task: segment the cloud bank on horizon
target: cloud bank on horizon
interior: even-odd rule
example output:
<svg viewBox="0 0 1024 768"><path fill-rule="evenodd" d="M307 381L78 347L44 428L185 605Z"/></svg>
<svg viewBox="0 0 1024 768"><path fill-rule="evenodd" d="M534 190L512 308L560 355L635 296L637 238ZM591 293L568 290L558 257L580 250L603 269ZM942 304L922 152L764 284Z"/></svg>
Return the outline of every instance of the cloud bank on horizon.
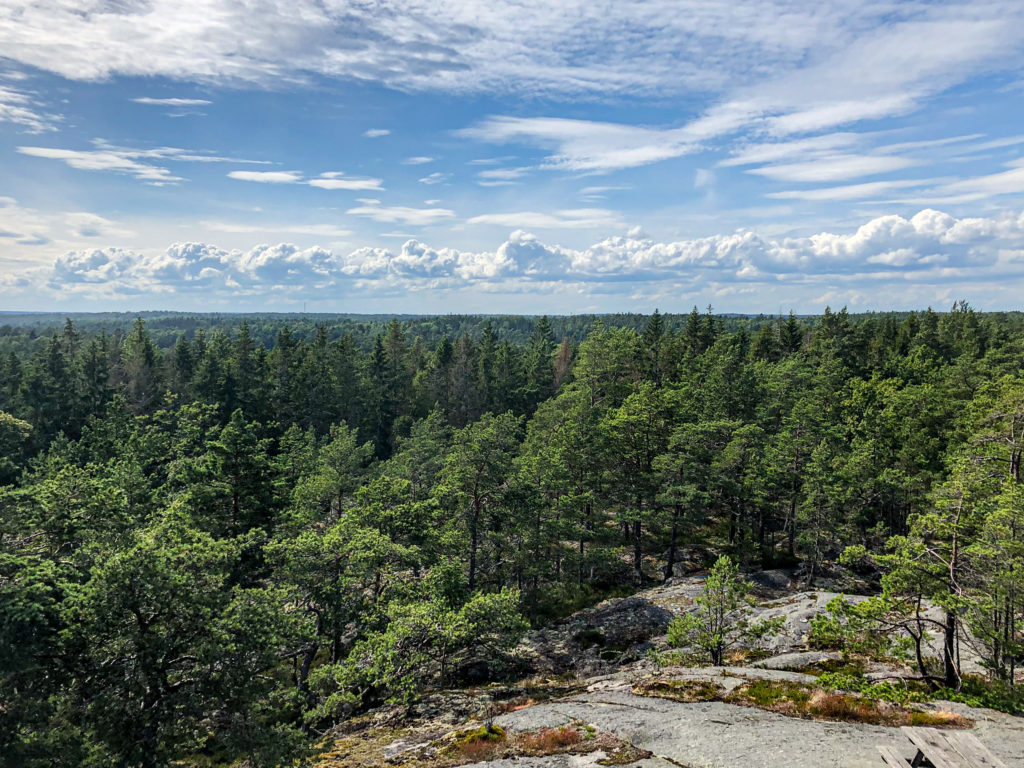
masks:
<svg viewBox="0 0 1024 768"><path fill-rule="evenodd" d="M688 307L709 302L726 311L820 310L825 303L872 310L945 303L962 296L983 307L1015 308L1024 250L1024 99L1024 4L1010 0L910 3L893 0L826 0L811 7L799 0L626 0L611 5L565 0L537 8L511 2L397 0L384 7L345 0L298 0L286 7L249 0L128 3L0 0L0 297L17 308L200 307L298 306L389 311L581 311Z"/></svg>

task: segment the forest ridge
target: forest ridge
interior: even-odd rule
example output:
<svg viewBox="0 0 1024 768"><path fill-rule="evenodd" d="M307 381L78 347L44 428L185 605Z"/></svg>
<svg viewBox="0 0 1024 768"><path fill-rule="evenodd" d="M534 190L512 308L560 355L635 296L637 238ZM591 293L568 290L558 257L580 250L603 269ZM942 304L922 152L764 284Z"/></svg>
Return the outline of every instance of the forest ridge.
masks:
<svg viewBox="0 0 1024 768"><path fill-rule="evenodd" d="M730 556L744 568L796 566L805 579L838 560L885 575L878 616L846 616L846 623L891 617L909 600L924 597L943 608L944 664L930 684L959 687L958 644L970 632L993 678L1012 684L1022 652L1019 619L1024 603L1024 501L1020 463L1024 447L1024 327L1018 314L980 314L961 301L949 311L777 318L712 314L556 318L460 317L373 318L165 315L136 319L78 316L49 331L53 318L9 317L0 339L0 765L158 767L185 758L272 766L304 752L327 728L383 702L410 702L430 688L516 675L510 651L526 630L594 602Z"/></svg>

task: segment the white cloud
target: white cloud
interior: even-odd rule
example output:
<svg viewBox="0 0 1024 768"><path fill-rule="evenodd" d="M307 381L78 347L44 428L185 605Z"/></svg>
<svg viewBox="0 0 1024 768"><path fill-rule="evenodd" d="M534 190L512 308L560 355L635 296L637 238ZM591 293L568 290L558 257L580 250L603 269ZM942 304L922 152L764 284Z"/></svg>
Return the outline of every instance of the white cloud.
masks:
<svg viewBox="0 0 1024 768"><path fill-rule="evenodd" d="M823 188L792 190L770 193L766 197L778 199L794 199L812 201L840 201L873 198L888 194L896 190L922 186L932 183L932 179L895 180L880 181Z"/></svg>
<svg viewBox="0 0 1024 768"><path fill-rule="evenodd" d="M232 179L263 183L306 184L305 185L327 190L370 191L383 191L382 179L346 177L342 172L325 172L311 179L306 179L300 171L275 171L263 172L241 171L233 171L226 174Z"/></svg>
<svg viewBox="0 0 1024 768"><path fill-rule="evenodd" d="M421 165L430 163L434 161L434 157L424 156L412 156L414 157L409 157L402 161L403 164L408 165Z"/></svg>
<svg viewBox="0 0 1024 768"><path fill-rule="evenodd" d="M605 229L619 225L620 220L618 212L597 208L559 210L548 213L526 211L522 212L499 213L479 215L468 219L467 224L493 225L509 228L544 229Z"/></svg>
<svg viewBox="0 0 1024 768"><path fill-rule="evenodd" d="M59 115L47 114L43 112L35 97L29 93L0 83L0 122L8 122L22 127L28 133L39 133L56 129L56 124L62 119Z"/></svg>
<svg viewBox="0 0 1024 768"><path fill-rule="evenodd" d="M24 292L31 282L52 292L102 298L167 294L194 295L205 301L233 297L285 294L312 298L384 291L453 290L470 286L481 293L546 293L574 286L586 294L648 295L665 290L677 295L701 292L742 297L750 292L769 297L777 290L800 291L806 303L812 297L861 295L870 299L896 285L916 296L933 296L953 287L963 296L972 286L1017 285L1024 276L1024 214L1008 213L986 218L959 218L928 208L909 218L891 215L877 217L848 233L822 232L811 236L770 239L749 231L667 242L652 241L635 228L625 237L608 237L582 249L552 245L519 228L495 249L478 251L435 247L410 238L399 249L359 248L344 254L321 247L300 248L292 244L259 245L246 251L228 251L206 243L178 243L163 251L142 252L113 247L73 250L62 254L42 276L35 272L14 273L0 290Z"/></svg>
<svg viewBox="0 0 1024 768"><path fill-rule="evenodd" d="M91 150L74 150L52 147L22 146L16 147L19 153L35 157L64 161L70 167L81 170L106 171L128 175L154 185L164 185L185 180L156 162L232 163L249 164L268 164L264 161L225 157L173 147L159 147L145 150L115 146L97 138L93 143L96 148Z"/></svg>
<svg viewBox="0 0 1024 768"><path fill-rule="evenodd" d="M375 221L385 223L398 223L416 226L426 226L455 217L454 211L441 208L428 208L424 209L399 206L384 206L375 204L351 208L346 213L367 218Z"/></svg>
<svg viewBox="0 0 1024 768"><path fill-rule="evenodd" d="M477 174L479 178L486 180L514 180L523 177L530 169L526 167L491 169L482 171Z"/></svg>
<svg viewBox="0 0 1024 768"><path fill-rule="evenodd" d="M368 138L377 138L386 136L390 134L390 130L384 129L367 129L362 135Z"/></svg>
<svg viewBox="0 0 1024 768"><path fill-rule="evenodd" d="M146 105L181 107L211 105L212 101L203 99L185 98L166 98L138 97L132 99L133 102Z"/></svg>
<svg viewBox="0 0 1024 768"><path fill-rule="evenodd" d="M467 0L394 0L386 12L354 0L296 0L286 6L257 0L200 0L184 5L167 0L110 4L104 0L10 0L0 11L0 48L7 59L77 80L99 80L116 76L169 78L178 81L223 84L295 84L325 76L373 82L405 91L576 96L601 99L683 96L698 115L685 124L647 127L553 117L492 117L462 134L494 143L521 143L548 151L545 166L573 171L606 171L649 164L693 152L712 140L743 129L784 138L911 112L932 96L984 73L1017 72L1024 47L1024 5L1006 0L938 0L923 2L823 0L810 6L801 0L629 0L605 5L573 0L541 7L505 0L481 4ZM10 119L32 121L33 107L1 98ZM363 136L385 136L389 130L371 127ZM145 104L176 101L142 96Z"/></svg>
<svg viewBox="0 0 1024 768"><path fill-rule="evenodd" d="M450 174L439 172L434 172L425 177L419 179L419 183L427 185L432 185L444 183L450 178Z"/></svg>
<svg viewBox="0 0 1024 768"><path fill-rule="evenodd" d="M319 236L335 238L344 238L353 234L351 230L328 224L257 224L211 221L205 221L201 223L205 229L222 232L239 234L248 233L289 234L298 234Z"/></svg>
<svg viewBox="0 0 1024 768"><path fill-rule="evenodd" d="M477 177L477 184L481 186L504 186L516 184L522 178L531 170L529 167L511 167L509 168L494 168L478 172Z"/></svg>
<svg viewBox="0 0 1024 768"><path fill-rule="evenodd" d="M238 180L262 183L298 183L302 180L302 176L301 172L295 171L269 171L265 172L247 171L231 171L226 175L230 178Z"/></svg>
<svg viewBox="0 0 1024 768"><path fill-rule="evenodd" d="M124 228L111 220L89 212L75 212L66 215L65 220L72 236L84 238L107 237L129 237L135 234L131 231Z"/></svg>
<svg viewBox="0 0 1024 768"><path fill-rule="evenodd" d="M121 75L204 81L296 81L311 74L381 82L401 89L491 92L626 94L720 92L802 68L862 72L864 78L880 85L945 81L951 71L970 72L977 60L1006 56L1019 26L1020 6L997 0L976 0L967 8L953 0L917 4L823 0L812 7L798 0L747 0L741 4L700 0L629 0L602 6L576 0L540 7L502 0L484 6L467 0L395 0L383 14L374 6L347 0L299 0L284 6L249 0L198 0L187 5L161 0L141 5L88 0L70 4L59 0L12 0L0 12L0 48L9 59L76 79L101 79ZM823 110L821 92L836 103L838 94L860 106L866 101L857 88L837 89L835 75L822 88L805 90L810 110Z"/></svg>
<svg viewBox="0 0 1024 768"><path fill-rule="evenodd" d="M560 118L524 118L495 116L458 132L460 136L495 143L522 142L556 150L545 162L545 167L576 171L605 171L639 166L683 155L696 150L697 135L682 129L652 129L626 125Z"/></svg>
<svg viewBox="0 0 1024 768"><path fill-rule="evenodd" d="M907 157L839 154L802 162L767 165L750 169L746 172L781 181L794 182L819 182L838 181L891 172L917 165L919 162Z"/></svg>
<svg viewBox="0 0 1024 768"><path fill-rule="evenodd" d="M16 149L19 153L35 157L59 160L73 168L81 170L108 171L129 175L137 179L156 184L164 184L182 181L182 177L175 176L168 169L136 160L139 155L111 150L89 150L83 151L44 147L21 146Z"/></svg>
<svg viewBox="0 0 1024 768"><path fill-rule="evenodd" d="M360 178L346 177L340 172L321 173L318 177L305 182L311 186L331 190L372 191L383 191L382 180L375 178Z"/></svg>
<svg viewBox="0 0 1024 768"><path fill-rule="evenodd" d="M121 223L88 211L54 212L44 212L23 206L13 198L0 196L0 243L5 253L0 257L0 261L15 263L19 261L35 262L38 258L46 258L43 254L33 254L43 245L47 250L71 248L85 240L100 238L132 238L136 233ZM21 249L13 246L26 246Z"/></svg>
<svg viewBox="0 0 1024 768"><path fill-rule="evenodd" d="M715 174L713 170L704 168L700 168L696 170L694 177L694 187L697 189L704 189L714 186L715 180Z"/></svg>

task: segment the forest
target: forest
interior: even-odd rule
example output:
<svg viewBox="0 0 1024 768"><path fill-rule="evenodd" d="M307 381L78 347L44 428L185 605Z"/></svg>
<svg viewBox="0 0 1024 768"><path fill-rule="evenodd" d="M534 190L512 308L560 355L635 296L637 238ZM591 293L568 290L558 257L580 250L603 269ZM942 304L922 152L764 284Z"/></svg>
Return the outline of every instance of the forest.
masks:
<svg viewBox="0 0 1024 768"><path fill-rule="evenodd" d="M922 627L921 600L941 606L943 619L924 628L946 639L940 667L920 666L932 687L960 687L958 642L976 642L992 679L1012 687L1021 659L1024 604L1024 327L1018 314L979 313L960 301L951 310L861 315L828 309L818 317L742 317L703 312L578 318L219 316L8 318L0 340L0 765L162 767L173 763L271 766L298 758L328 729L383 702L409 703L430 689L517 675L512 649L525 632L611 595L622 595L728 556L743 569L793 567L806 579L838 562L879 576L881 593L862 609L834 618L834 630Z"/></svg>

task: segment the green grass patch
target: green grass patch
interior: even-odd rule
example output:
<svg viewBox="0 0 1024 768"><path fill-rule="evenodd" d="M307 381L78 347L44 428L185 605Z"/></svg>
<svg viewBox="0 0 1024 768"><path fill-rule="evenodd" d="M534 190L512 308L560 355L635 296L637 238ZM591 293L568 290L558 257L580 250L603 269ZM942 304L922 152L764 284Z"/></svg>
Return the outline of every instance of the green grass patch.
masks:
<svg viewBox="0 0 1024 768"><path fill-rule="evenodd" d="M724 694L725 690L721 685L707 680L687 680L655 679L639 683L633 687L633 693L637 695L669 699L685 703L692 703L702 701L710 701L718 699Z"/></svg>

